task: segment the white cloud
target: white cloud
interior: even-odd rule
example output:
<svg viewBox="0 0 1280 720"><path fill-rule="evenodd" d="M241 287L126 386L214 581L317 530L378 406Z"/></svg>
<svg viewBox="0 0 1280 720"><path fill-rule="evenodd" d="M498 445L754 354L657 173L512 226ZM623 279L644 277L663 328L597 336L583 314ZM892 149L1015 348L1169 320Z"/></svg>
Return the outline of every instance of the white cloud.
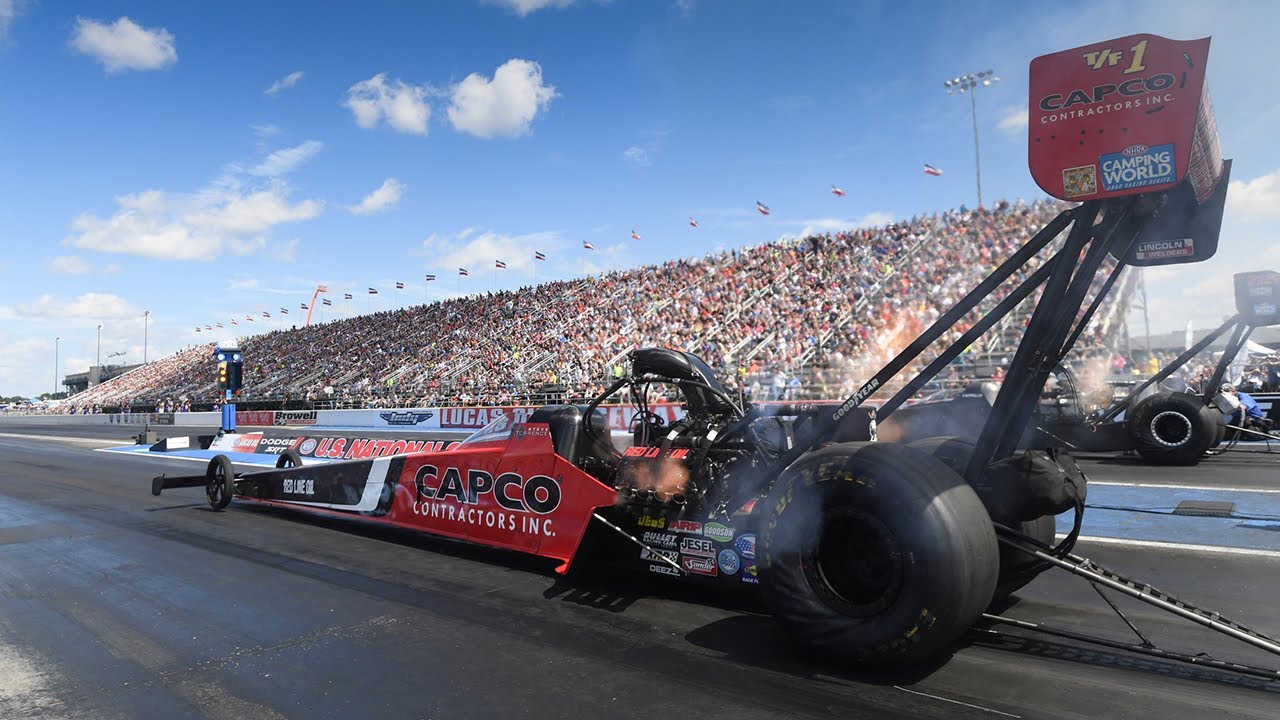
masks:
<svg viewBox="0 0 1280 720"><path fill-rule="evenodd" d="M0 40L5 37L10 26L23 9L23 0L0 0Z"/></svg>
<svg viewBox="0 0 1280 720"><path fill-rule="evenodd" d="M291 172L304 162L319 152L324 146L322 142L311 140L302 143L294 147L274 151L260 164L249 170L250 174L258 176L275 177Z"/></svg>
<svg viewBox="0 0 1280 720"><path fill-rule="evenodd" d="M395 130L408 134L427 135L431 110L425 101L428 90L425 86L421 87L409 85L399 80L387 81L385 73L379 73L371 78L357 83L349 88L344 105L352 111L358 125L366 129L373 128L382 118Z"/></svg>
<svg viewBox="0 0 1280 720"><path fill-rule="evenodd" d="M487 0L493 4L503 6L520 16L524 17L534 12L548 8L563 9L573 4L576 0Z"/></svg>
<svg viewBox="0 0 1280 720"><path fill-rule="evenodd" d="M624 161L635 167L649 167L652 163L646 150L638 146L630 146L622 154Z"/></svg>
<svg viewBox="0 0 1280 720"><path fill-rule="evenodd" d="M19 316L35 318L89 318L97 320L130 318L141 314L132 304L117 295L109 293L85 293L68 301L50 294L42 294L34 302L17 304L16 308Z"/></svg>
<svg viewBox="0 0 1280 720"><path fill-rule="evenodd" d="M387 178L381 186L365 196L358 205L350 208L351 213L358 215L366 215L379 213L390 209L398 203L405 189L404 185L394 178Z"/></svg>
<svg viewBox="0 0 1280 720"><path fill-rule="evenodd" d="M279 260L287 262L292 262L296 260L296 254L300 244L300 238L292 238L281 246L277 247L274 253L274 257Z"/></svg>
<svg viewBox="0 0 1280 720"><path fill-rule="evenodd" d="M890 213L879 211L871 211L858 220L851 220L835 218L824 218L807 220L803 221L801 230L795 237L802 238L825 233L835 233L857 228L877 227L887 225L895 219Z"/></svg>
<svg viewBox="0 0 1280 720"><path fill-rule="evenodd" d="M468 268L473 279L479 274L490 272L495 268L495 261L502 260L507 264L507 272L533 272L533 251L553 252L563 243L559 232L548 231L518 235L510 235L489 231L478 232L473 227L451 236L442 236L434 233L423 242L423 248L432 259L432 266L444 268L454 273L461 267Z"/></svg>
<svg viewBox="0 0 1280 720"><path fill-rule="evenodd" d="M316 200L290 201L288 187L278 182L259 188L244 189L235 180L225 179L219 185L192 195L173 194L155 189L116 197L117 211L105 220L89 213L82 214L72 222L73 234L64 239L64 245L97 251L145 256L159 259L212 260L224 252L247 254L265 247L264 235L277 225L311 219L322 213L323 204Z"/></svg>
<svg viewBox="0 0 1280 720"><path fill-rule="evenodd" d="M276 81L267 89L263 92L268 95L274 96L283 90L288 89L296 85L304 77L304 72L299 70L292 72Z"/></svg>
<svg viewBox="0 0 1280 720"><path fill-rule="evenodd" d="M109 72L117 72L125 70L153 70L163 68L176 62L178 58L174 44L174 36L164 28L143 28L125 16L109 25L95 20L77 18L70 42L72 48L100 60Z"/></svg>
<svg viewBox="0 0 1280 720"><path fill-rule="evenodd" d="M519 59L511 59L496 69L492 81L475 72L452 88L450 105L447 112L449 120L455 130L486 139L499 136L516 137L529 133L532 121L540 110L545 109L557 94L554 86L544 85L540 66L535 62Z"/></svg>
<svg viewBox="0 0 1280 720"><path fill-rule="evenodd" d="M1280 218L1280 170L1248 181L1233 180L1229 186L1227 196L1227 215L1233 219L1252 220Z"/></svg>
<svg viewBox="0 0 1280 720"><path fill-rule="evenodd" d="M1011 133L1016 133L1026 130L1028 126L1028 109L1024 106L1016 106L1006 110L1002 118L998 121L997 125L998 129Z"/></svg>
<svg viewBox="0 0 1280 720"><path fill-rule="evenodd" d="M86 274L91 270L87 262L75 255L69 256L61 256L53 258L48 265L49 270L53 272L77 276Z"/></svg>
<svg viewBox="0 0 1280 720"><path fill-rule="evenodd" d="M265 124L256 124L250 125L251 129L258 138L263 139L268 139L277 135L280 133L280 128L273 124L267 123Z"/></svg>

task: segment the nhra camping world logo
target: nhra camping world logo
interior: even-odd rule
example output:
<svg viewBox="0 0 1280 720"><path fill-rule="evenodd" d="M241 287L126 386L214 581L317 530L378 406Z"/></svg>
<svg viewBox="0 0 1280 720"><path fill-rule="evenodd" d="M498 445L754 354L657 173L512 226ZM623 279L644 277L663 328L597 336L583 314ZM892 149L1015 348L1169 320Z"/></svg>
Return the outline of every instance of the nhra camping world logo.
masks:
<svg viewBox="0 0 1280 720"><path fill-rule="evenodd" d="M1117 153L1104 154L1099 159L1103 186L1106 191L1124 190L1148 186L1172 183L1176 180L1175 171L1176 162L1173 143L1150 147L1136 143Z"/></svg>
<svg viewBox="0 0 1280 720"><path fill-rule="evenodd" d="M410 426L417 425L433 417L435 413L428 411L407 411L403 412L389 412L379 413L379 417L389 426Z"/></svg>

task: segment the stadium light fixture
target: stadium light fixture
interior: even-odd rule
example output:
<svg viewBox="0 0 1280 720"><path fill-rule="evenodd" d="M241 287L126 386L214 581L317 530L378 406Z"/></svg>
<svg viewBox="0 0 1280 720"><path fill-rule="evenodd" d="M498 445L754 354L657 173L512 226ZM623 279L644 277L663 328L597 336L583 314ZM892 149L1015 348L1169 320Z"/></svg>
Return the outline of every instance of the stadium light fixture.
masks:
<svg viewBox="0 0 1280 720"><path fill-rule="evenodd" d="M995 75L994 70L989 69L976 73L971 73L955 77L944 82L944 87L948 95L961 94L967 94L971 102L971 116L973 128L975 151L975 166L978 202L978 208L983 207L983 201L981 179L980 143L978 125L976 119L976 90L980 87L988 87L999 82L999 78Z"/></svg>
<svg viewBox="0 0 1280 720"><path fill-rule="evenodd" d="M55 337L55 352L54 375L54 379L55 383L53 393L55 395L57 394L58 380L58 376L59 372L58 367L59 362L60 336Z"/></svg>

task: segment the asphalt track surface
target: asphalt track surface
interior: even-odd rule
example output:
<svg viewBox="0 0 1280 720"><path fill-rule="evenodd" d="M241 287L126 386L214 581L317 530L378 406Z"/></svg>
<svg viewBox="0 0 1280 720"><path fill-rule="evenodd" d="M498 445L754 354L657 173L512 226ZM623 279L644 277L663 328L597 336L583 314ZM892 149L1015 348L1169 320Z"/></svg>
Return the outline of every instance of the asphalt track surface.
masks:
<svg viewBox="0 0 1280 720"><path fill-rule="evenodd" d="M817 663L796 650L750 597L716 595L649 577L620 576L602 571L560 578L545 561L371 525L235 504L225 512L210 512L199 488L149 494L149 478L161 472L192 474L193 463L93 451L128 438L137 428L60 428L0 426L0 718L483 718L686 717L731 718L824 717L857 718L1274 718L1280 715L1280 684L1037 636L997 642L974 634L944 662L907 674L854 671ZM1076 552L1270 634L1280 633L1280 552L1210 552L1082 542ZM1152 469L1120 457L1095 456L1082 463L1093 481L1272 488L1280 487L1280 457L1239 453L1190 469ZM1020 592L1008 615L1128 640L1133 637L1087 584L1060 571L1049 571ZM1122 597L1116 602L1149 638L1164 647L1274 667L1280 660ZM188 434L183 428L163 428L161 434Z"/></svg>

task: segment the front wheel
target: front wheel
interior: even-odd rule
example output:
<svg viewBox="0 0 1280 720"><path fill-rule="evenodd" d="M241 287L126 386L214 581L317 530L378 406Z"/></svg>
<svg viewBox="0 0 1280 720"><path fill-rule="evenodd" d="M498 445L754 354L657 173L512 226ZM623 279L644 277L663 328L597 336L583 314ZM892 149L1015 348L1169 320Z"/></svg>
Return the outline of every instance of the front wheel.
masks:
<svg viewBox="0 0 1280 720"><path fill-rule="evenodd" d="M234 468L229 458L224 455L217 455L212 459L207 467L206 476L206 493L210 506L215 510L221 510L229 505L234 494Z"/></svg>
<svg viewBox="0 0 1280 720"><path fill-rule="evenodd" d="M290 448L281 453L278 457L275 466L278 469L298 467L303 466L303 461L301 455L297 450Z"/></svg>
<svg viewBox="0 0 1280 720"><path fill-rule="evenodd" d="M999 572L999 551L991 520L975 492L954 471L930 456L899 444L836 444L805 456L783 474L767 502L768 521L760 538L760 581L763 597L781 624L802 644L832 658L848 662L906 665L940 655L975 621L991 600Z"/></svg>

